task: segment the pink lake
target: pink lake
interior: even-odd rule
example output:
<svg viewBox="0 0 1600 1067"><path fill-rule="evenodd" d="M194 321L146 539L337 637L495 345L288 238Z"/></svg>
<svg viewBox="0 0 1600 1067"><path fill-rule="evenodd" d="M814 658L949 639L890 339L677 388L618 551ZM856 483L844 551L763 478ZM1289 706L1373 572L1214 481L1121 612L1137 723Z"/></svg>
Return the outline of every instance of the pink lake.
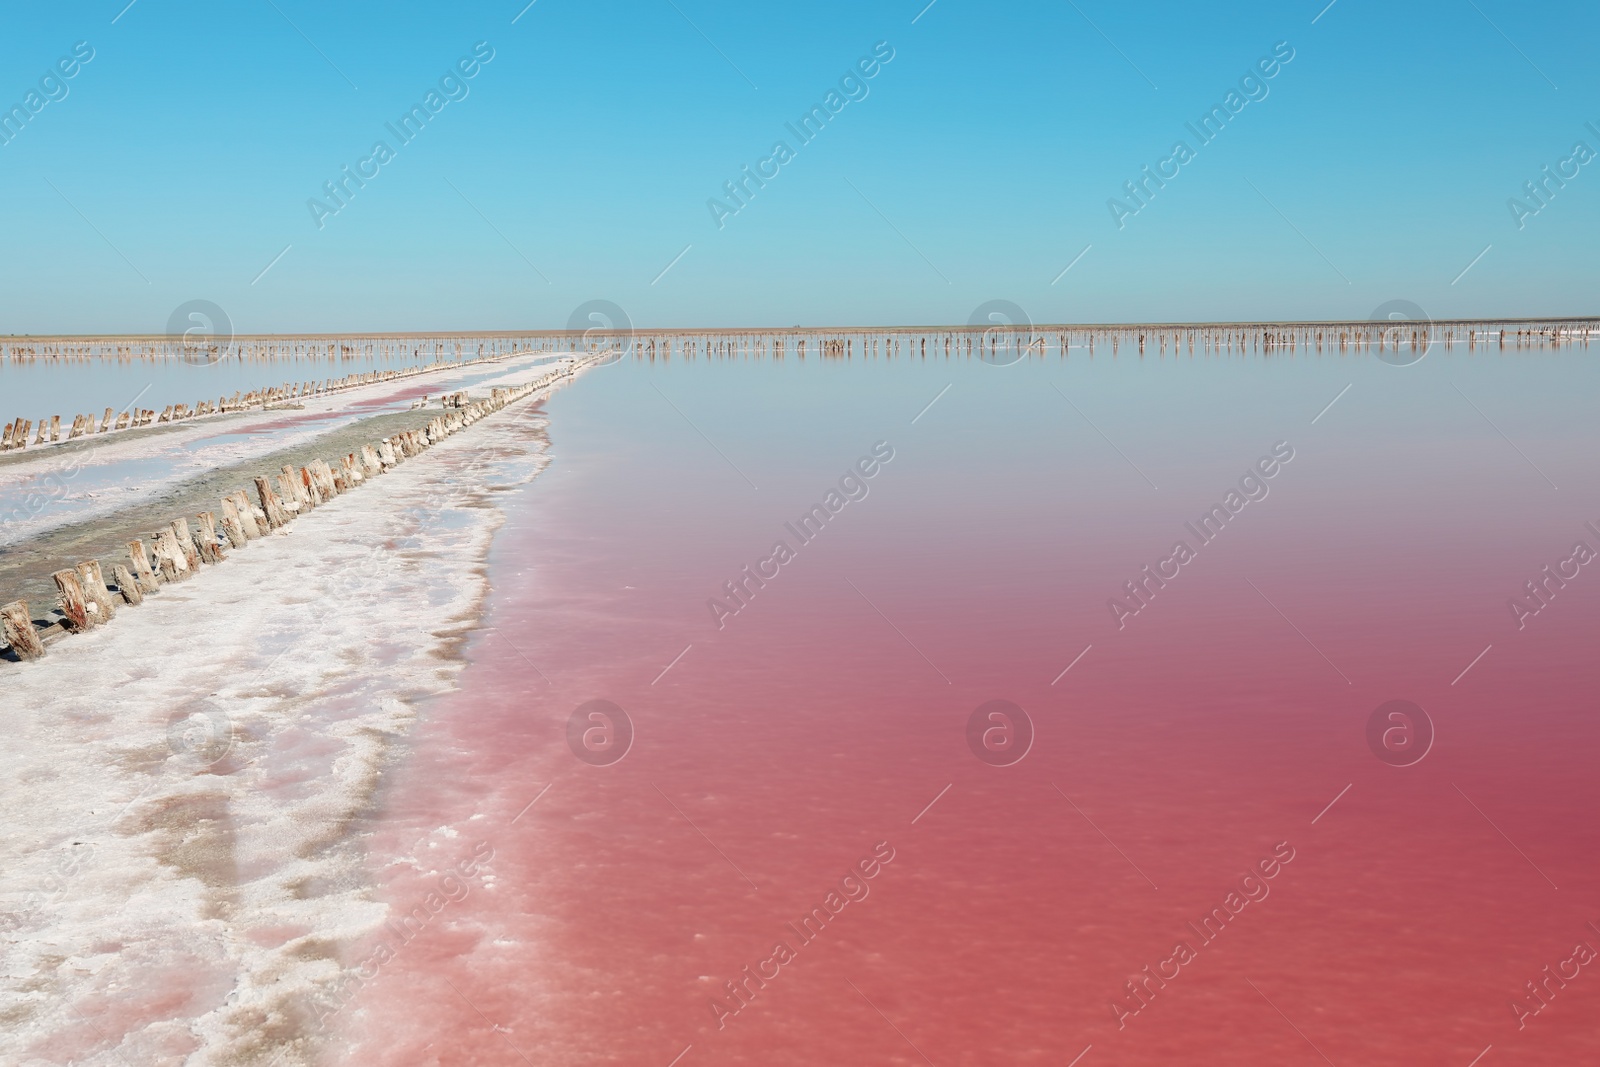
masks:
<svg viewBox="0 0 1600 1067"><path fill-rule="evenodd" d="M598 370L549 402L552 466L506 504L490 567L492 592L457 693L429 707L368 826L371 864L396 926L345 960L352 967L388 948L352 1001L328 1020L340 1062L402 1065L1067 1064L1575 1064L1599 1060L1600 855L1595 708L1600 580L1574 547L1600 548L1592 401L1600 373L1582 351L1507 354L1437 349L1409 368L1338 355L1031 359L1009 366L934 358L635 362ZM1012 701L1025 717L968 721L994 700ZM609 720L568 720L595 699L623 709ZM815 504L827 518L806 542L792 531ZM1403 719L1368 721L1391 700L1420 708Z"/></svg>

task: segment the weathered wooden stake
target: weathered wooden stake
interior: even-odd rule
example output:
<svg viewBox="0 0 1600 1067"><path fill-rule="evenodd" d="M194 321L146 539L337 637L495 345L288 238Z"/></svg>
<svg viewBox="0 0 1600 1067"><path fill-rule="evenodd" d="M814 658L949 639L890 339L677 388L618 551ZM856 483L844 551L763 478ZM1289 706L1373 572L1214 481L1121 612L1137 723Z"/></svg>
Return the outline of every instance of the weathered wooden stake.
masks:
<svg viewBox="0 0 1600 1067"><path fill-rule="evenodd" d="M202 512L197 515L197 529L196 538L202 557L206 562L214 564L222 562L225 558L225 551L218 539L214 512Z"/></svg>
<svg viewBox="0 0 1600 1067"><path fill-rule="evenodd" d="M140 592L144 594L153 594L159 591L160 583L150 564L149 555L142 541L135 540L128 543L129 556L133 566L134 576Z"/></svg>
<svg viewBox="0 0 1600 1067"><path fill-rule="evenodd" d="M171 528L175 536L177 545L191 573L199 570L201 559L197 544L186 519L181 518L171 523Z"/></svg>
<svg viewBox="0 0 1600 1067"><path fill-rule="evenodd" d="M224 533L233 549L241 549L246 546L248 539L238 508L232 497L224 497L219 501L222 514L221 522Z"/></svg>
<svg viewBox="0 0 1600 1067"><path fill-rule="evenodd" d="M269 530L279 530L290 521L290 516L284 507L272 485L272 480L268 475L254 479L262 510L265 514Z"/></svg>
<svg viewBox="0 0 1600 1067"><path fill-rule="evenodd" d="M58 589L59 605L65 617L65 625L70 630L81 632L94 628L98 623L98 605L91 611L76 570L61 570L52 575Z"/></svg>
<svg viewBox="0 0 1600 1067"><path fill-rule="evenodd" d="M312 472L318 483L324 499L331 499L339 494L339 489L334 480L332 470L326 462L320 459L314 461L309 468Z"/></svg>
<svg viewBox="0 0 1600 1067"><path fill-rule="evenodd" d="M26 601L17 601L5 605L0 611L0 620L5 638L18 658L25 661L40 659L46 652L34 626Z"/></svg>
<svg viewBox="0 0 1600 1067"><path fill-rule="evenodd" d="M187 560L187 556L180 544L174 527L170 527L155 534L155 556L162 580L167 583L184 580L191 576L192 572Z"/></svg>
<svg viewBox="0 0 1600 1067"><path fill-rule="evenodd" d="M291 499L298 503L301 512L308 510L313 506L310 494L303 481L303 473L288 465L283 465L282 470L288 489L285 499L286 506Z"/></svg>
<svg viewBox="0 0 1600 1067"><path fill-rule="evenodd" d="M79 564L77 568L81 586L87 599L91 605L98 608L98 622L103 623L109 622L115 615L116 605L105 583L101 566L98 561L91 560Z"/></svg>
<svg viewBox="0 0 1600 1067"><path fill-rule="evenodd" d="M252 540L265 535L268 529L264 513L250 503L247 493L243 490L237 490L226 499L233 503L237 511L240 523L247 539Z"/></svg>
<svg viewBox="0 0 1600 1067"><path fill-rule="evenodd" d="M126 565L116 563L113 567L113 577L118 589L119 594L128 605L138 605L142 603L143 595L139 587L139 582L130 571Z"/></svg>
<svg viewBox="0 0 1600 1067"><path fill-rule="evenodd" d="M280 507L291 519L297 517L302 512L302 506L298 494L304 490L297 486L291 475L287 474L277 474L274 479L280 502Z"/></svg>
<svg viewBox="0 0 1600 1067"><path fill-rule="evenodd" d="M318 507L325 502L326 497L313 467L301 467L299 474L299 480L306 492L312 508Z"/></svg>

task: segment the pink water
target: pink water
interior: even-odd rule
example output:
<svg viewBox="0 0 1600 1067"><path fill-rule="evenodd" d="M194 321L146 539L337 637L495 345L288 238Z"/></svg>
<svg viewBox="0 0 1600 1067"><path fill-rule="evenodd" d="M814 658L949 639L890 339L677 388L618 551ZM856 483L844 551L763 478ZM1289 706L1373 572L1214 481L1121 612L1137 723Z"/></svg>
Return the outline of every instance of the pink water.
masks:
<svg viewBox="0 0 1600 1067"><path fill-rule="evenodd" d="M370 829L374 874L411 932L390 937L349 1004L328 1018L345 1062L379 1064L1212 1064L1535 1064L1592 1062L1600 1053L1600 976L1582 962L1600 939L1595 706L1600 580L1584 565L1521 628L1507 601L1583 542L1600 551L1592 369L1581 351L1518 357L1436 351L1407 369L1356 358L1046 360L1005 367L942 360L632 364L597 372L551 402L552 467L508 506L491 565L493 592L458 694L428 711ZM879 441L894 457L719 630L707 601L761 559ZM1368 747L1368 718L1395 698L1424 708L1437 736L1420 763L1392 767ZM566 739L573 710L599 698L624 708L635 731L630 751L610 766L580 761ZM996 698L1021 705L1036 735L1020 761L993 767L968 748L968 717ZM1185 529L1275 448L1294 452L1210 544ZM1122 626L1106 603L1183 539L1196 553ZM829 921L807 942L790 926L819 906ZM1209 942L1194 928L1217 907L1229 921Z"/></svg>

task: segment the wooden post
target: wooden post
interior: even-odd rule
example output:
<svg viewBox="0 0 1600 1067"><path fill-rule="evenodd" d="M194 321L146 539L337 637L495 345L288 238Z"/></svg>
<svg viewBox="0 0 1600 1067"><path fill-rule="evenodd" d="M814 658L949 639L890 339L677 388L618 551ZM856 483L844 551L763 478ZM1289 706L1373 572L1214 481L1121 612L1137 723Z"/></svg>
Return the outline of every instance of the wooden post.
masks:
<svg viewBox="0 0 1600 1067"><path fill-rule="evenodd" d="M197 572L200 566L201 559L194 536L191 532L187 520L182 518L171 523L171 528L175 536L177 545L182 554L190 572Z"/></svg>
<svg viewBox="0 0 1600 1067"><path fill-rule="evenodd" d="M236 550L244 548L248 540L237 506L231 497L223 497L220 502L222 516L221 520L223 531L231 547Z"/></svg>
<svg viewBox="0 0 1600 1067"><path fill-rule="evenodd" d="M247 540L255 540L269 532L265 516L256 506L251 504L245 490L237 490L228 497L235 507Z"/></svg>
<svg viewBox="0 0 1600 1067"><path fill-rule="evenodd" d="M329 491L329 496L340 495L349 488L348 481L342 487L335 476L336 472L334 467L324 460L318 460L317 464L325 485Z"/></svg>
<svg viewBox="0 0 1600 1067"><path fill-rule="evenodd" d="M142 541L135 540L128 543L129 556L132 563L135 581L141 594L153 594L159 591L160 583L151 567L148 553Z"/></svg>
<svg viewBox="0 0 1600 1067"><path fill-rule="evenodd" d="M301 511L308 510L312 505L310 494L303 482L301 473L289 465L285 465L281 468L286 480L288 492L285 504L291 499L299 504Z"/></svg>
<svg viewBox="0 0 1600 1067"><path fill-rule="evenodd" d="M40 659L44 654L45 649L37 634L26 601L17 601L5 605L0 611L0 621L3 625L3 633L13 652L23 661Z"/></svg>
<svg viewBox="0 0 1600 1067"><path fill-rule="evenodd" d="M125 565L116 563L113 567L113 577L120 595L128 605L138 605L142 603L143 595L140 590L138 581Z"/></svg>
<svg viewBox="0 0 1600 1067"><path fill-rule="evenodd" d="M99 432L103 433L107 432L112 428L113 422L114 409L109 407L105 411Z"/></svg>
<svg viewBox="0 0 1600 1067"><path fill-rule="evenodd" d="M60 438L60 416L56 415L51 417L50 428L50 435L49 439L51 443L59 442ZM41 424L41 430L44 428Z"/></svg>
<svg viewBox="0 0 1600 1067"><path fill-rule="evenodd" d="M392 469L398 462L393 445L390 441L384 440L377 443L378 457L384 471Z"/></svg>
<svg viewBox="0 0 1600 1067"><path fill-rule="evenodd" d="M320 482L311 467L302 467L297 477L298 483L305 491L311 508L319 507L326 500Z"/></svg>
<svg viewBox="0 0 1600 1067"><path fill-rule="evenodd" d="M280 500L280 507L291 519L297 517L303 511L298 494L304 490L297 486L291 475L280 472L274 479Z"/></svg>
<svg viewBox="0 0 1600 1067"><path fill-rule="evenodd" d="M162 580L167 583L184 580L191 576L192 571L187 561L187 556L181 547L174 527L169 527L155 534L155 556Z"/></svg>
<svg viewBox="0 0 1600 1067"><path fill-rule="evenodd" d="M116 605L105 583L101 566L98 561L91 560L79 564L77 570L84 593L88 601L98 608L98 622L105 623L115 616Z"/></svg>
<svg viewBox="0 0 1600 1067"><path fill-rule="evenodd" d="M333 472L326 462L320 459L313 462L311 468L319 482L324 499L330 499L338 495L340 491L333 476Z"/></svg>
<svg viewBox="0 0 1600 1067"><path fill-rule="evenodd" d="M226 552L218 538L214 512L202 512L197 515L197 532L196 537L203 559L212 564L223 562Z"/></svg>
<svg viewBox="0 0 1600 1067"><path fill-rule="evenodd" d="M266 516L267 523L270 530L280 529L290 521L290 517L276 494L268 477L256 477L255 482L262 509Z"/></svg>
<svg viewBox="0 0 1600 1067"><path fill-rule="evenodd" d="M372 445L362 445L360 456L365 472L368 476L382 474L383 467L378 454Z"/></svg>
<svg viewBox="0 0 1600 1067"><path fill-rule="evenodd" d="M77 632L90 630L98 624L98 604L91 610L76 570L61 570L52 575L58 589L59 603L65 617L65 624L68 629Z"/></svg>
<svg viewBox="0 0 1600 1067"><path fill-rule="evenodd" d="M216 552L216 543L213 524L213 536L208 542L204 532L204 525L197 516L191 525L186 519L186 524L191 526L192 533L191 542L195 548L197 561L207 564L216 564L220 558Z"/></svg>

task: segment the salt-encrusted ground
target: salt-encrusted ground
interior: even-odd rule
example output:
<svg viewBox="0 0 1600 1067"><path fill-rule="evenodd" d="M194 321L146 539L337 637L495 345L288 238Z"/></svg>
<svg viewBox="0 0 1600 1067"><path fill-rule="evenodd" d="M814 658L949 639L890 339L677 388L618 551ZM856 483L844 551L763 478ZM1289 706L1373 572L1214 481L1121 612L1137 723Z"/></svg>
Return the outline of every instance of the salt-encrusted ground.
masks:
<svg viewBox="0 0 1600 1067"><path fill-rule="evenodd" d="M482 565L501 515L488 501L493 490L530 480L545 464L544 419L535 396L513 405L294 523L118 616L110 627L54 643L43 662L0 666L0 802L7 816L0 828L0 1061L19 1064L289 1064L313 1062L316 1027L303 1015L309 989L338 970L337 948L368 933L385 917L361 878L362 842L349 834L422 703L451 687L459 666L452 648L474 624L486 588ZM511 384L531 377L528 364L503 368L492 384Z"/></svg>
<svg viewBox="0 0 1600 1067"><path fill-rule="evenodd" d="M491 386L530 379L532 368L549 365L555 357L548 353L518 355L345 390L328 396L297 400L294 407L200 418L190 422L94 436L0 456L0 545L12 544L56 527L109 513L211 469L250 459L381 413L407 409L415 397L435 397L465 388L479 394Z"/></svg>

